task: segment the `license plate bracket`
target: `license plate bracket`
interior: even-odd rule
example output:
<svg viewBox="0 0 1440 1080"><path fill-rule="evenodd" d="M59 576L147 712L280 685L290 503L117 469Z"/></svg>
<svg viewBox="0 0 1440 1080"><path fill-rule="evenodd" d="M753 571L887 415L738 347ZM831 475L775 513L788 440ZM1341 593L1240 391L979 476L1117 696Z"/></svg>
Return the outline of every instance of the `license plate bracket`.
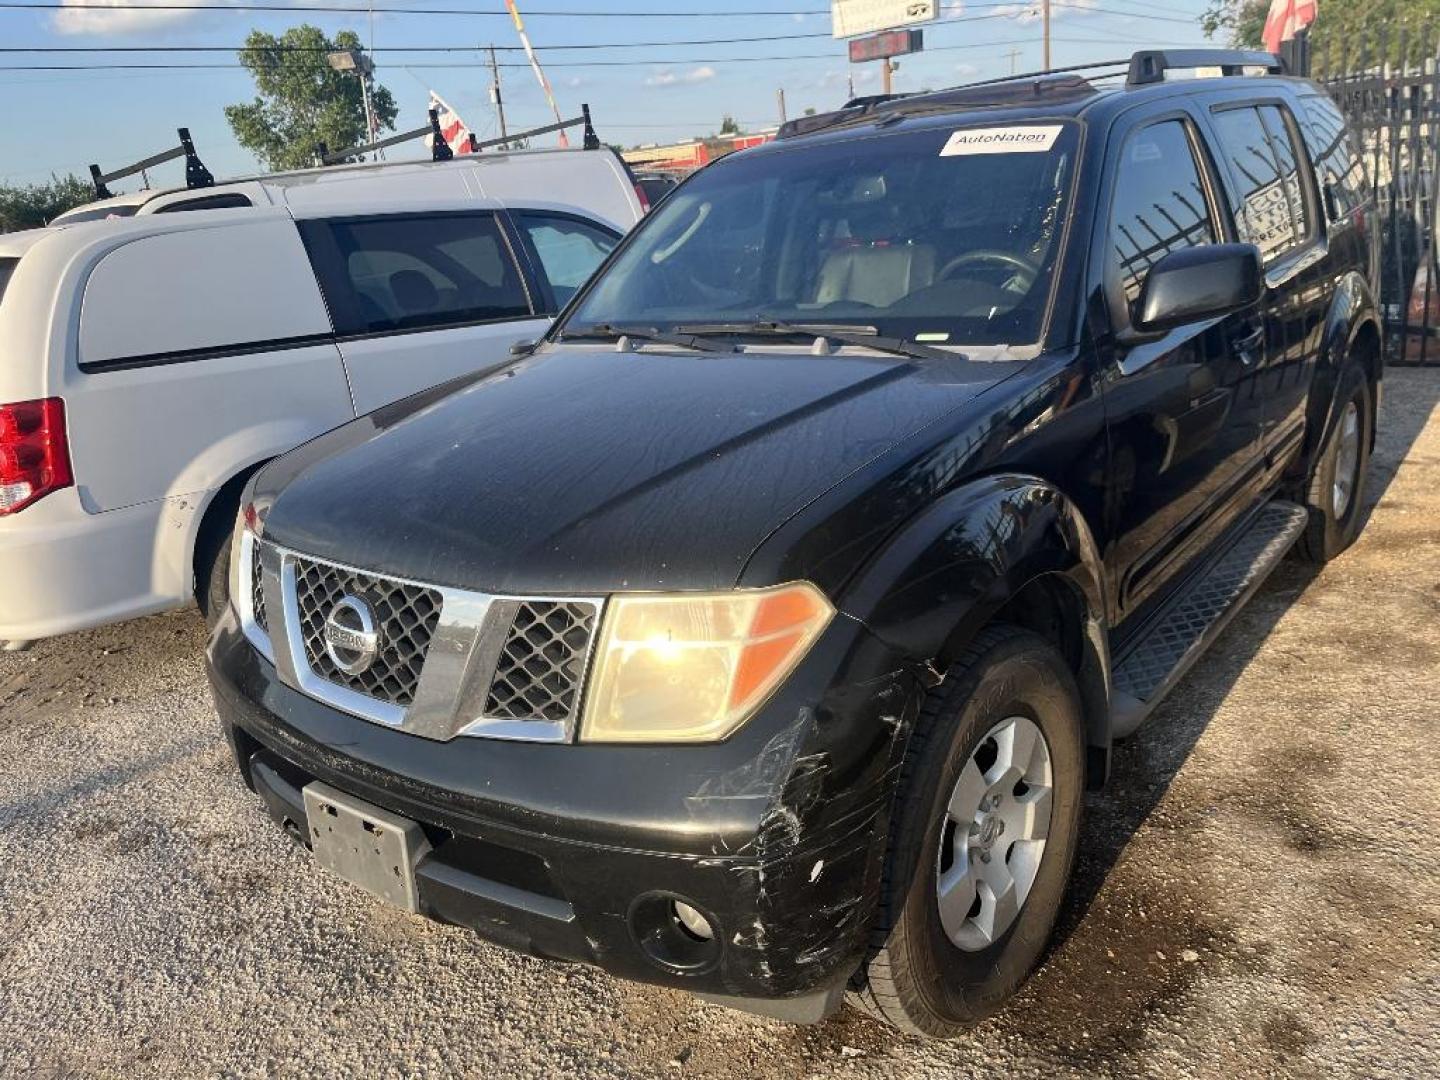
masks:
<svg viewBox="0 0 1440 1080"><path fill-rule="evenodd" d="M306 785L303 791L310 845L317 862L329 871L397 907L413 913L419 911L414 869L431 848L418 824L317 781Z"/></svg>

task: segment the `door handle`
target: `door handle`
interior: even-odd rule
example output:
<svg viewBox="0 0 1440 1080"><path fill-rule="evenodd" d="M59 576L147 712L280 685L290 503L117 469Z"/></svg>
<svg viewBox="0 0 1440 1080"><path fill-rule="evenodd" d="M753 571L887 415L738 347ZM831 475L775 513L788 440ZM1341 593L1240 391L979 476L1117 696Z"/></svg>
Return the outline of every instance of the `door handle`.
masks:
<svg viewBox="0 0 1440 1080"><path fill-rule="evenodd" d="M1237 351L1241 362L1248 366L1255 364L1255 354L1257 350L1262 349L1265 343L1265 325L1261 323L1241 328L1231 340L1231 344Z"/></svg>

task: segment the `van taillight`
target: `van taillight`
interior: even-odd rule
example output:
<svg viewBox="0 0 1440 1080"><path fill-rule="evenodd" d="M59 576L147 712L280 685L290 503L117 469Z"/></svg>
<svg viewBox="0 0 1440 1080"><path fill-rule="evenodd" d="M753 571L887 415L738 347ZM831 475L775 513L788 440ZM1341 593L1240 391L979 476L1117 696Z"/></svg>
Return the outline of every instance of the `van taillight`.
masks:
<svg viewBox="0 0 1440 1080"><path fill-rule="evenodd" d="M651 204L647 195L644 189L639 183L635 183L633 186L641 207L642 214L648 213L651 209Z"/></svg>
<svg viewBox="0 0 1440 1080"><path fill-rule="evenodd" d="M15 513L54 491L70 486L73 480L67 444L63 401L57 397L0 406L0 516Z"/></svg>

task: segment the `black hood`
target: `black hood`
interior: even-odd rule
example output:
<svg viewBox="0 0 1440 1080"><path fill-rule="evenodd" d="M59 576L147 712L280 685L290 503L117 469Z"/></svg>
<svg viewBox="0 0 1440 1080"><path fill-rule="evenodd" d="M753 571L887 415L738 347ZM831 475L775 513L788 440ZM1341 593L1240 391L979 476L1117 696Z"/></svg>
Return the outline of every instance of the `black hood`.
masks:
<svg viewBox="0 0 1440 1080"><path fill-rule="evenodd" d="M267 538L299 552L430 583L501 593L586 594L623 590L726 588L734 586L751 554L775 528L854 470L937 418L960 408L1016 370L1017 364L906 360L870 354L621 352L565 346L553 348L501 371L418 395L340 428L267 466L256 489L273 500L265 526Z"/></svg>

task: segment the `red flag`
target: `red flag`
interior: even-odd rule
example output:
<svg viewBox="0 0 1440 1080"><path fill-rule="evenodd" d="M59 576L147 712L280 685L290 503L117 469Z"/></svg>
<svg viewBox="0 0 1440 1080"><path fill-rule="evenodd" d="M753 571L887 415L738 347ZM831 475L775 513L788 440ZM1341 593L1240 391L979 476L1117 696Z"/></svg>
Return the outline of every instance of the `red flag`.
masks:
<svg viewBox="0 0 1440 1080"><path fill-rule="evenodd" d="M430 95L429 108L436 111L442 135L455 155L470 153L469 130L459 116L438 94L431 90ZM428 146L434 136L427 136L426 141Z"/></svg>
<svg viewBox="0 0 1440 1080"><path fill-rule="evenodd" d="M1278 52L1282 42L1292 39L1315 20L1317 12L1317 0L1272 0L1262 35L1265 48L1272 53Z"/></svg>

